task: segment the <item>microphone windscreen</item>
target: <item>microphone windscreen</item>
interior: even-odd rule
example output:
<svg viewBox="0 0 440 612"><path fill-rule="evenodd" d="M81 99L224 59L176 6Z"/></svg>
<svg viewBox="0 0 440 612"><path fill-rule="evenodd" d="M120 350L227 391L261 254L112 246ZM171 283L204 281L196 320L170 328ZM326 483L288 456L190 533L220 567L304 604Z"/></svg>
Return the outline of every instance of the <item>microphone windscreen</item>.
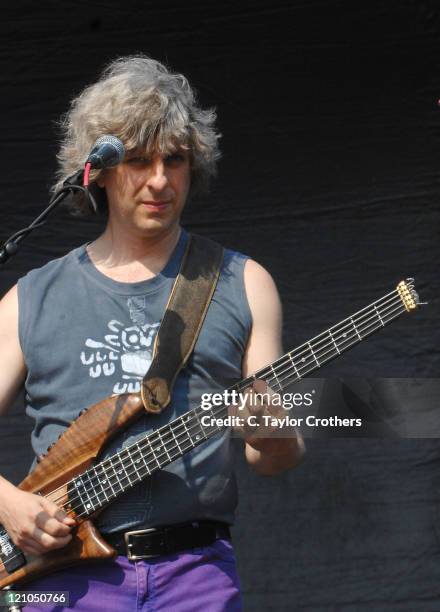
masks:
<svg viewBox="0 0 440 612"><path fill-rule="evenodd" d="M92 168L100 168L100 169L117 165L123 161L125 154L125 149L121 140L113 135L104 135L99 137L94 144L87 160L90 163Z"/></svg>

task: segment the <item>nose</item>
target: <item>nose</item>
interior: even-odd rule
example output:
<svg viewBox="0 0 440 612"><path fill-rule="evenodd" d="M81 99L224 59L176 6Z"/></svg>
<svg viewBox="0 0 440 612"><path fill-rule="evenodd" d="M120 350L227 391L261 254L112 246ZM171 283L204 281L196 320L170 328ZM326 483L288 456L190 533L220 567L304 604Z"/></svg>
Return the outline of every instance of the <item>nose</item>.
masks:
<svg viewBox="0 0 440 612"><path fill-rule="evenodd" d="M166 187L168 183L168 179L164 162L161 156L157 156L153 158L148 174L147 184L150 189L154 191L160 192Z"/></svg>

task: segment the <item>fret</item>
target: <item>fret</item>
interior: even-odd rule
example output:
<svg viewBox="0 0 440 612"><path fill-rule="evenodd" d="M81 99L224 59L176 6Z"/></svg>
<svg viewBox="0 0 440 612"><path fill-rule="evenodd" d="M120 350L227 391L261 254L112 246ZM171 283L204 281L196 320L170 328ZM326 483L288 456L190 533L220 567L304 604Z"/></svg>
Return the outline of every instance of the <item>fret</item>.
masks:
<svg viewBox="0 0 440 612"><path fill-rule="evenodd" d="M184 445L182 444L182 440L181 442L182 446L183 449L182 454L184 454L193 448L194 448L195 444L193 443L192 439L187 437L185 433L185 438L183 441L183 443L187 443Z"/></svg>
<svg viewBox="0 0 440 612"><path fill-rule="evenodd" d="M174 435L173 422L171 422L169 427L177 448L180 455L183 455L184 453L181 448L177 438L175 434Z"/></svg>
<svg viewBox="0 0 440 612"><path fill-rule="evenodd" d="M172 425L171 424L168 426L169 432L168 430L169 438L169 442L172 456L172 460L174 460L179 457L183 455L181 448L175 435L174 432Z"/></svg>
<svg viewBox="0 0 440 612"><path fill-rule="evenodd" d="M86 488L87 498L88 496L89 500L86 504L86 509L90 511L90 508L95 511L95 505L92 500L92 497L97 498L95 486L92 481L89 471L85 472L84 472L84 475L88 477L87 478L88 482Z"/></svg>
<svg viewBox="0 0 440 612"><path fill-rule="evenodd" d="M331 329L328 330L331 339L335 347L338 354L340 355L341 353L335 340L332 333Z"/></svg>
<svg viewBox="0 0 440 612"><path fill-rule="evenodd" d="M193 441L190 433L187 427L186 422L190 420L190 418L188 415L185 419L185 416L182 417L182 422L184 426L185 430L192 447L196 446L195 445Z"/></svg>
<svg viewBox="0 0 440 612"><path fill-rule="evenodd" d="M301 379L301 375L299 373L292 357L291 353L288 354L288 355L293 367L295 372L298 379Z"/></svg>
<svg viewBox="0 0 440 612"><path fill-rule="evenodd" d="M95 474L95 478L96 478L101 489L99 493L95 491L95 494L97 498L100 505L102 504L102 502L100 498L101 492L104 496L106 501L108 501L108 498L106 494L105 490L101 481L101 479L100 475L97 470L94 466L92 468Z"/></svg>
<svg viewBox="0 0 440 612"><path fill-rule="evenodd" d="M156 433L155 431L154 433L149 435L146 439L147 442L150 448L150 451L153 456L153 458L156 462L159 469L162 467L155 453L155 450L151 442L150 437ZM159 449L161 448L157 449L156 450L161 450Z"/></svg>
<svg viewBox="0 0 440 612"><path fill-rule="evenodd" d="M180 450L175 444L175 437L170 423L166 427L165 433L167 437L165 444L167 445L166 451L169 457L170 462L174 461L176 457L180 457Z"/></svg>
<svg viewBox="0 0 440 612"><path fill-rule="evenodd" d="M139 441L135 443L135 445L137 448L137 453L138 451L140 456L139 459L136 461L142 461L143 464L147 471L148 475L152 474L151 473L151 472L146 461L145 457L143 453L143 450L140 448Z"/></svg>
<svg viewBox="0 0 440 612"><path fill-rule="evenodd" d="M132 454L128 447L127 450L127 457L129 458L134 469L134 475L139 481L143 479L142 478L139 474L139 472L138 467L133 459ZM139 459L136 461L140 461L140 459Z"/></svg>
<svg viewBox="0 0 440 612"><path fill-rule="evenodd" d="M279 381L274 368L272 363L270 366L270 368L277 383L280 389L282 388L282 386Z"/></svg>
<svg viewBox="0 0 440 612"><path fill-rule="evenodd" d="M203 439L207 439L206 432L205 434L204 428L197 413L198 412L194 412L193 420L195 425L197 424L198 426L198 431L194 436L197 443L200 442L201 437L203 437ZM195 423L195 419L197 419L197 423Z"/></svg>
<svg viewBox="0 0 440 612"><path fill-rule="evenodd" d="M320 364L313 350L312 346L310 342L307 343L310 349L312 356L315 360L319 368L320 366Z"/></svg>
<svg viewBox="0 0 440 612"><path fill-rule="evenodd" d="M210 437L210 433L218 431L216 425L203 425L201 418L208 415L211 419L215 419L222 415L227 417L227 407L223 405L223 406L217 408L217 414L214 414L212 408L208 410L204 410L201 412L193 411L193 419L194 423L198 428L196 435L192 437L195 438L197 444L202 440L204 441Z"/></svg>
<svg viewBox="0 0 440 612"><path fill-rule="evenodd" d="M168 456L169 461L170 461L171 463L172 459L168 451L166 444L163 439L161 435L160 430L159 430L156 432L158 436L161 443L161 447L165 450L165 452Z"/></svg>
<svg viewBox="0 0 440 612"><path fill-rule="evenodd" d="M346 331L342 333L340 337L340 338L344 339L341 341L343 342L347 340L347 337L348 333Z"/></svg>
<svg viewBox="0 0 440 612"><path fill-rule="evenodd" d="M86 510L90 510L91 509L92 511L96 510L95 505L92 500L92 495L90 495L90 491L93 492L93 497L97 497L95 487L91 480L89 472L83 472L85 473L83 474L87 476L88 483L85 487L88 499L90 500L85 505Z"/></svg>
<svg viewBox="0 0 440 612"><path fill-rule="evenodd" d="M379 319L383 327L385 327L385 324L382 318L376 305L375 303L374 306L377 316Z"/></svg>
<svg viewBox="0 0 440 612"><path fill-rule="evenodd" d="M92 498L89 492L89 491L93 491L94 495L95 498L96 496L96 492L89 473L87 470L86 472L82 475L87 477L88 482L85 486L85 491L87 495L87 499L90 501L86 502L85 509L94 511L95 510L95 506L92 500Z"/></svg>
<svg viewBox="0 0 440 612"><path fill-rule="evenodd" d="M84 481L84 476L88 479L90 485L90 478L85 471L80 478L75 481L75 485L77 488L77 492L79 495L81 503L83 507L88 512L90 509L95 510L94 505L90 497L86 483ZM78 487L82 487L84 492L87 497L88 501L87 500L84 502L82 495Z"/></svg>
<svg viewBox="0 0 440 612"><path fill-rule="evenodd" d="M74 480L75 494L79 497L80 503L83 508L85 508L85 505L80 488L84 486L81 477L80 477Z"/></svg>
<svg viewBox="0 0 440 612"><path fill-rule="evenodd" d="M114 486L119 485L120 491L115 491L115 495L117 495L124 490L119 478L112 460L114 458L110 458L110 468L113 472L113 474L109 476L111 480L114 476L116 482L114 484L116 485ZM110 479L110 484L113 491L113 485ZM116 456L114 456L115 459L119 458Z"/></svg>
<svg viewBox="0 0 440 612"><path fill-rule="evenodd" d="M102 464L97 467L100 467L100 472L99 481L101 488L103 495L104 493L105 501L109 501L109 496L107 495L106 488L108 487L104 486L108 483L113 492L113 496L115 496L115 494L112 488L111 483ZM100 505L104 504L103 503L100 499ZM96 473L96 469L94 467L95 471ZM101 477L104 476L104 478Z"/></svg>
<svg viewBox="0 0 440 612"><path fill-rule="evenodd" d="M111 477L107 472L107 468L104 468L104 466L102 463L103 472L104 470L104 476L107 478L102 482L104 483L107 481L110 487L112 492L112 496L115 497L117 496L117 492L113 489L113 486L111 481ZM110 465L112 468L111 461L109 461Z"/></svg>
<svg viewBox="0 0 440 612"><path fill-rule="evenodd" d="M218 432L221 428L215 422L207 426L202 424L199 418L200 425L202 428L205 439L209 438L210 434ZM208 410L204 410L204 415L210 416L210 419L214 419L227 416L227 408L223 407L220 411L220 413L215 414L211 408Z"/></svg>
<svg viewBox="0 0 440 612"><path fill-rule="evenodd" d="M128 482L128 488L132 484L128 473L127 472L124 463L122 459L122 455L118 455L118 459L122 469L119 469L119 474L125 473L125 477L124 475L123 478L127 478ZM123 485L124 489L127 488L127 485Z"/></svg>
<svg viewBox="0 0 440 612"><path fill-rule="evenodd" d="M353 318L350 318L350 320L355 331L359 338L359 340L362 340L362 338L358 331L356 326L353 320Z"/></svg>

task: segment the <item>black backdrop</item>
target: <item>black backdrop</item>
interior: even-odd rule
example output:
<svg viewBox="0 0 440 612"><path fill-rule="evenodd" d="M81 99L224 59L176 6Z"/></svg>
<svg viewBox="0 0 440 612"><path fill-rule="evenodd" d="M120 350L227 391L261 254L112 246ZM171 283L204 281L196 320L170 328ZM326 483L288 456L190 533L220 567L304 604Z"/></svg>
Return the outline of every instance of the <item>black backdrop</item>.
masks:
<svg viewBox="0 0 440 612"><path fill-rule="evenodd" d="M103 1L99 2L15 2L2 9L0 68L2 87L0 122L2 149L0 239L28 223L44 206L55 165L57 138L54 122L85 84L93 81L104 64L119 55L145 52L187 75L196 88L204 106L216 105L222 137L223 158L210 196L191 203L184 215L184 225L254 257L270 270L278 284L285 308L285 346L291 348L393 288L403 277L414 276L421 296L430 306L398 322L321 372L324 377L416 378L423 410L424 380L439 376L439 245L438 168L440 111L436 104L440 93L439 53L440 7L434 0L366 1L285 1L160 3ZM438 517L440 447L434 439L310 439L306 463L297 471L269 480L252 475L238 458L241 496L235 538L247 610L380 611L440 610ZM2 293L27 271L93 238L103 224L98 220L77 220L59 210L48 224L25 241L18 255L1 270ZM13 415L3 418L1 460L2 473L18 482L26 470L30 456L24 439L29 429L18 404Z"/></svg>

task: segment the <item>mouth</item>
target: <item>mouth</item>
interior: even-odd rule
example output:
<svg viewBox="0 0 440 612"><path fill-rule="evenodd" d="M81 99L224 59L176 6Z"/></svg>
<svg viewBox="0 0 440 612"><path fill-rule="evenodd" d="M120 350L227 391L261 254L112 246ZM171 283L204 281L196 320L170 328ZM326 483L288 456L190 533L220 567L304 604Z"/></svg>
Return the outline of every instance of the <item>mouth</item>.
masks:
<svg viewBox="0 0 440 612"><path fill-rule="evenodd" d="M150 211L159 212L166 210L170 205L171 203L168 201L142 201L141 204Z"/></svg>

